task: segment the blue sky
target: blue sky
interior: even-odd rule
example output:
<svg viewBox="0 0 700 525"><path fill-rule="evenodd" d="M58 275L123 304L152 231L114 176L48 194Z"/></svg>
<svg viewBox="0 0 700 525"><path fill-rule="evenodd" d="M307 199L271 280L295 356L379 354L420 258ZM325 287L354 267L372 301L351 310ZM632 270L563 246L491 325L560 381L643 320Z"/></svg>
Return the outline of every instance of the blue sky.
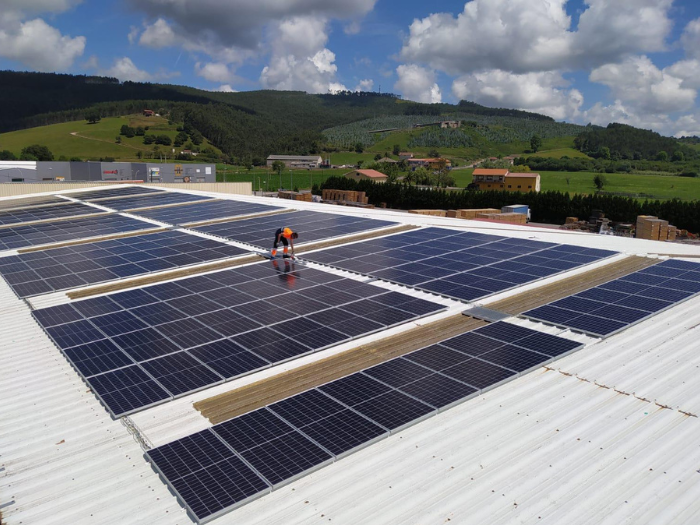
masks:
<svg viewBox="0 0 700 525"><path fill-rule="evenodd" d="M318 93L340 89L392 91L414 101L455 103L464 98L491 106L519 108L548 114L556 119L582 123L624 122L670 135L700 134L700 2L689 0L486 0L428 2L415 0L117 0L0 0L0 69L48 71L115 76L121 80L175 83L213 90L295 89Z"/></svg>

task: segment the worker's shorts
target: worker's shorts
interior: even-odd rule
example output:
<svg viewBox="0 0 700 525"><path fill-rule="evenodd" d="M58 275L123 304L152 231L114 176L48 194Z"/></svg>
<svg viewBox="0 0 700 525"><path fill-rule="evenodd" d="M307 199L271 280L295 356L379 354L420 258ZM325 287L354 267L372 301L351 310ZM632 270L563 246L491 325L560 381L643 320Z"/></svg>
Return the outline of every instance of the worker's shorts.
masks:
<svg viewBox="0 0 700 525"><path fill-rule="evenodd" d="M286 247L288 246L288 240L283 236L279 235L283 232L283 228L279 228L275 233L275 235L273 243L273 249L275 249L279 246L277 240L279 236L281 243Z"/></svg>

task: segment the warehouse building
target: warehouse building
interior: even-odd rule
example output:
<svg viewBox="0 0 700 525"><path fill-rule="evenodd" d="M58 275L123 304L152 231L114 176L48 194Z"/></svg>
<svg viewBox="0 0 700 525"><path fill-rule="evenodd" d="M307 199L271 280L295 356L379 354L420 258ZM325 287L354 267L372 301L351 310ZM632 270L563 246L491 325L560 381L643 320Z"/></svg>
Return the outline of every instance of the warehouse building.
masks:
<svg viewBox="0 0 700 525"><path fill-rule="evenodd" d="M0 183L80 182L101 181L135 181L173 183L180 182L204 182L211 183L216 182L216 166L212 164L202 164L131 162L53 162L31 161L0 161Z"/></svg>
<svg viewBox="0 0 700 525"><path fill-rule="evenodd" d="M287 168L319 168L323 162L322 156L301 156L279 155L271 155L267 157L267 166L272 168L272 164L276 161L280 161L284 163Z"/></svg>

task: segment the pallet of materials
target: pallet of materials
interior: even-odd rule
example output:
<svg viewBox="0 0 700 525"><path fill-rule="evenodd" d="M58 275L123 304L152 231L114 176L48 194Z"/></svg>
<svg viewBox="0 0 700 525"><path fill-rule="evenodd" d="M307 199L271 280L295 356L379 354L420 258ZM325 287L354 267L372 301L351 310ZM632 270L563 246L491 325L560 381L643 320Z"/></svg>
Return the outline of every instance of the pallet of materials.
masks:
<svg viewBox="0 0 700 525"><path fill-rule="evenodd" d="M475 219L478 214L487 213L501 213L501 210L496 209L492 208L485 208L483 209L466 209L448 210L446 216L448 217L466 219Z"/></svg>
<svg viewBox="0 0 700 525"><path fill-rule="evenodd" d="M309 192L303 192L287 191L280 190L278 193L278 198L293 200L297 201L312 202L313 198L312 194Z"/></svg>
<svg viewBox="0 0 700 525"><path fill-rule="evenodd" d="M481 213L477 214L476 218L512 224L520 224L525 225L527 222L527 216L521 213L502 213Z"/></svg>

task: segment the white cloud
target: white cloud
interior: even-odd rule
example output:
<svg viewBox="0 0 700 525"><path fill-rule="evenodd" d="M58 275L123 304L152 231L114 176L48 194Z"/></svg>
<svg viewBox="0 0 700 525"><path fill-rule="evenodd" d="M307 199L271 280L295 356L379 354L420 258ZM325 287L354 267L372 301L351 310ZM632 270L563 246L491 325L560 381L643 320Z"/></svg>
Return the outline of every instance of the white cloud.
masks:
<svg viewBox="0 0 700 525"><path fill-rule="evenodd" d="M152 76L147 72L138 68L129 57L121 57L123 58L116 59L112 67L101 73L107 76L114 77L122 81L146 82L151 80Z"/></svg>
<svg viewBox="0 0 700 525"><path fill-rule="evenodd" d="M71 67L77 57L81 56L85 50L86 38L81 36L73 38L69 36L62 35L60 31L38 18L20 24L12 29L0 29L0 56L17 61L39 71L62 71Z"/></svg>
<svg viewBox="0 0 700 525"><path fill-rule="evenodd" d="M577 30L571 30L571 19L566 13L567 0L473 0L465 4L464 10L455 17L449 13L437 13L413 22L400 54L403 60L414 63L422 63L451 74L463 74L475 71L498 69L518 73L559 70L584 66L595 66L615 61L627 53L663 50L672 24L667 14L673 0L584 0L588 8L581 14Z"/></svg>
<svg viewBox="0 0 700 525"><path fill-rule="evenodd" d="M139 44L143 46L158 49L175 45L178 43L178 39L169 23L160 17L156 22L150 25L147 25L144 31L139 38Z"/></svg>
<svg viewBox="0 0 700 525"><path fill-rule="evenodd" d="M82 36L73 37L61 34L59 30L45 22L42 18L26 19L28 16L43 13L59 14L77 6L83 0L0 0L0 56L13 60L40 71L60 71L68 69L85 50L86 39Z"/></svg>
<svg viewBox="0 0 700 525"><path fill-rule="evenodd" d="M688 23L681 37L681 41L686 53L689 57L693 57L700 60L700 17Z"/></svg>
<svg viewBox="0 0 700 525"><path fill-rule="evenodd" d="M288 19L309 16L324 18L354 19L367 13L372 10L377 0L259 0L255 1L245 0L135 0L127 0L133 9L144 12L153 18L162 18L171 22L175 27L177 33L187 40L201 44L208 43L218 46L256 49L262 40L262 29L269 25L274 25Z"/></svg>
<svg viewBox="0 0 700 525"><path fill-rule="evenodd" d="M609 87L614 97L623 101L640 112L654 114L671 113L688 110L693 107L697 94L696 90L683 86L683 79L673 76L669 70L659 70L647 56L633 56L619 63L607 64L593 70L589 77L592 82L600 83Z"/></svg>
<svg viewBox="0 0 700 525"><path fill-rule="evenodd" d="M230 82L234 76L227 65L222 63L207 63L203 65L197 62L195 69L198 75L212 82L223 83Z"/></svg>
<svg viewBox="0 0 700 525"><path fill-rule="evenodd" d="M335 63L336 55L325 46L328 39L326 19L314 17L297 17L281 22L273 32L274 36L272 47L273 51L268 65L263 68L260 78L261 83L265 89L300 90L312 93L325 93L332 91L345 90L346 88L336 80L337 67Z"/></svg>
<svg viewBox="0 0 700 525"><path fill-rule="evenodd" d="M372 91L374 85L374 81L371 79L364 79L359 81L357 86L355 87L355 91L362 92L368 92Z"/></svg>
<svg viewBox="0 0 700 525"><path fill-rule="evenodd" d="M328 88L328 92L332 93L336 93L340 92L347 91L347 90L346 86L340 83L335 82L331 82Z"/></svg>
<svg viewBox="0 0 700 525"><path fill-rule="evenodd" d="M436 81L436 76L434 71L422 67L414 64L399 65L396 70L398 79L393 88L397 90L406 98L413 101L427 103L439 103L442 99L440 89Z"/></svg>
<svg viewBox="0 0 700 525"><path fill-rule="evenodd" d="M214 91L216 91L229 93L233 93L238 92L237 90L233 89L231 85L227 84L222 84L224 85L218 86L220 87Z"/></svg>
<svg viewBox="0 0 700 525"><path fill-rule="evenodd" d="M584 96L576 89L569 88L569 83L557 72L551 72L516 74L500 70L492 70L461 76L454 81L452 87L453 94L460 99L465 99L489 106L515 108L544 114L560 120L577 118Z"/></svg>

